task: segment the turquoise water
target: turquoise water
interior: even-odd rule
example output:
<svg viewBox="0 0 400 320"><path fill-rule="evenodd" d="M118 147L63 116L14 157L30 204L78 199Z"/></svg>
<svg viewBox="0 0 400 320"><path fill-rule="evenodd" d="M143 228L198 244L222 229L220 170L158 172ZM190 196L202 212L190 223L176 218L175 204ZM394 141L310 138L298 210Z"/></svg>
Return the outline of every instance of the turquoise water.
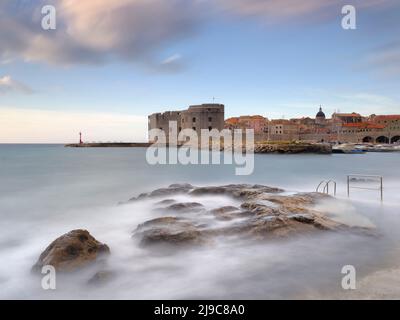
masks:
<svg viewBox="0 0 400 320"><path fill-rule="evenodd" d="M171 165L149 166L145 158L145 148L74 149L56 145L0 145L0 258L2 262L0 269L1 298L135 298L296 298L306 295L317 296L340 290L340 267L345 264L355 264L361 275L397 263L400 204L400 173L398 169L400 153L372 153L360 155L255 155L255 172L249 176L235 176L232 165ZM223 242L208 250L195 250L170 256L155 256L145 250L136 247L130 238L131 231L140 223L151 218L149 206L144 205L117 206L117 204L141 193L174 183L187 182L196 185L222 184L244 182L281 187L290 191L314 191L319 181L334 178L338 183L338 198L342 199L339 205L328 209L345 215L356 214L368 219L377 225L382 235L379 239L368 239L358 236L325 235L282 243L266 243L251 247ZM56 291L49 292L41 289L39 280L29 274L29 270L45 247L58 236L74 228L87 228L94 236L111 247L110 268L115 269L119 276L113 281L100 288L87 288L83 280L88 274L74 275L67 283L60 282ZM350 201L346 196L346 177L348 173L384 175L385 201L381 205L377 191L354 190ZM229 199L221 197L209 199L209 206L229 203Z"/></svg>

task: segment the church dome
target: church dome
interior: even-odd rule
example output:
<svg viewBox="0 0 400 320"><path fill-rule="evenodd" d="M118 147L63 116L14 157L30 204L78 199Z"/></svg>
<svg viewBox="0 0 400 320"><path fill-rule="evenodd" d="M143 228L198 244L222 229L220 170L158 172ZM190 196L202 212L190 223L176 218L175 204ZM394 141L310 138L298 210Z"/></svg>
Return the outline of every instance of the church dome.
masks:
<svg viewBox="0 0 400 320"><path fill-rule="evenodd" d="M325 118L326 117L323 111L322 112L322 107L320 107L319 112L316 114L316 118Z"/></svg>

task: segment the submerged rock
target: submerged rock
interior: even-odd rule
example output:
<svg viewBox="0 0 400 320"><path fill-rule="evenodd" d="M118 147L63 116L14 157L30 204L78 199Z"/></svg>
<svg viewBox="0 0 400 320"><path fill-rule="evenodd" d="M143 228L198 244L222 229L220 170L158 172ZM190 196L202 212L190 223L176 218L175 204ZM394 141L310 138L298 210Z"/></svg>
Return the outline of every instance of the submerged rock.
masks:
<svg viewBox="0 0 400 320"><path fill-rule="evenodd" d="M220 186L202 187L194 188L190 193L190 195L198 196L203 195L225 195L232 196L236 198L247 198L254 197L261 194L266 193L279 193L284 191L284 190L261 185L237 184L232 184L228 185Z"/></svg>
<svg viewBox="0 0 400 320"><path fill-rule="evenodd" d="M210 209L210 213L214 215L216 219L223 220L232 220L241 216L243 214L242 213L239 208L232 206L224 206L222 207L211 210Z"/></svg>
<svg viewBox="0 0 400 320"><path fill-rule="evenodd" d="M92 278L89 279L88 282L89 285L101 285L106 283L115 277L115 273L111 271L107 270L103 270L95 273Z"/></svg>
<svg viewBox="0 0 400 320"><path fill-rule="evenodd" d="M41 270L42 267L46 265L51 265L58 271L73 271L89 264L95 261L102 256L110 253L109 247L105 244L98 242L87 230L73 230L56 239L43 251L35 265L33 266L32 271Z"/></svg>
<svg viewBox="0 0 400 320"><path fill-rule="evenodd" d="M158 205L169 205L176 202L174 199L166 199L164 200L159 201L155 204Z"/></svg>
<svg viewBox="0 0 400 320"><path fill-rule="evenodd" d="M182 246L197 244L203 244L207 242L201 231L192 223L190 221L174 217L162 217L151 220L139 225L135 231L132 237L140 239L140 244L143 246L159 245Z"/></svg>
<svg viewBox="0 0 400 320"><path fill-rule="evenodd" d="M135 198L131 198L130 201L132 201L141 200L145 198L150 198L167 196L172 195L183 194L187 193L194 188L191 184L172 184L166 188L160 188L153 191L149 193L143 193L139 195L139 196Z"/></svg>
<svg viewBox="0 0 400 320"><path fill-rule="evenodd" d="M204 210L204 206L200 203L196 202L187 202L183 203L176 203L171 205L166 208L164 210L178 212L186 211L191 211L191 212Z"/></svg>

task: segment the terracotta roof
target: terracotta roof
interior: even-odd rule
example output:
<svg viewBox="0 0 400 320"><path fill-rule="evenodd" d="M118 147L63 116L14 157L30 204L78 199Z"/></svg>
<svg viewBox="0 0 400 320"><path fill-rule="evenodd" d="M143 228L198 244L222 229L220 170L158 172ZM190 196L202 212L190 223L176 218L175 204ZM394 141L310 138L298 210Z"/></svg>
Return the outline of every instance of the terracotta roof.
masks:
<svg viewBox="0 0 400 320"><path fill-rule="evenodd" d="M400 115L378 115L374 117L373 116L372 121L387 120L400 120Z"/></svg>
<svg viewBox="0 0 400 320"><path fill-rule="evenodd" d="M231 117L233 118L229 118L225 120L225 123L232 124L236 124L240 121L239 120L237 117Z"/></svg>
<svg viewBox="0 0 400 320"><path fill-rule="evenodd" d="M343 127L352 128L369 129L384 129L385 127L385 126L372 123L361 122L359 123L346 123L342 125Z"/></svg>
<svg viewBox="0 0 400 320"><path fill-rule="evenodd" d="M260 115L252 115L254 116L247 115L249 116L232 117L225 120L225 123L230 124L237 124L241 122L242 121L262 120L264 121L268 120L266 118Z"/></svg>

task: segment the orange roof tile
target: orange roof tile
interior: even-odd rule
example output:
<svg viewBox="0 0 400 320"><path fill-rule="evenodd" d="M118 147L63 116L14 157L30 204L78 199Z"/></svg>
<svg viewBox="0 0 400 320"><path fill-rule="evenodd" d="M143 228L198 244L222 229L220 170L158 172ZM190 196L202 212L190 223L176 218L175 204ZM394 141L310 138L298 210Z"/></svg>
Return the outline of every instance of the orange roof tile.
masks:
<svg viewBox="0 0 400 320"><path fill-rule="evenodd" d="M400 115L378 115L374 117L373 116L372 121L387 120L400 120Z"/></svg>
<svg viewBox="0 0 400 320"><path fill-rule="evenodd" d="M351 128L370 129L384 129L385 127L386 126L376 124L363 122L358 122L360 123L346 123L341 126Z"/></svg>

